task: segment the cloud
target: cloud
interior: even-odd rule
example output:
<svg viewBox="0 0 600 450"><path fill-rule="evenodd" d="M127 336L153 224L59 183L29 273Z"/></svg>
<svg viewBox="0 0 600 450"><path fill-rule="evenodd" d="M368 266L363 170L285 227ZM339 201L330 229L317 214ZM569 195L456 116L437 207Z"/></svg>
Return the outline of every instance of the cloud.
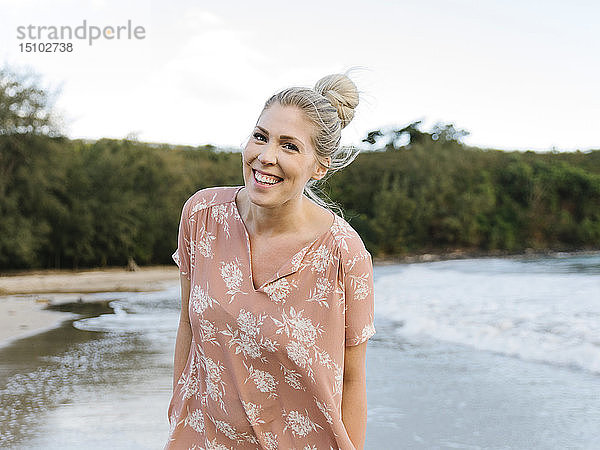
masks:
<svg viewBox="0 0 600 450"><path fill-rule="evenodd" d="M164 82L175 83L178 89L183 89L186 94L205 100L236 101L246 97L243 80L258 79L260 71L257 66L265 62L264 56L244 43L243 33L227 29L214 29L200 32L189 39L174 58L166 64L157 77Z"/></svg>

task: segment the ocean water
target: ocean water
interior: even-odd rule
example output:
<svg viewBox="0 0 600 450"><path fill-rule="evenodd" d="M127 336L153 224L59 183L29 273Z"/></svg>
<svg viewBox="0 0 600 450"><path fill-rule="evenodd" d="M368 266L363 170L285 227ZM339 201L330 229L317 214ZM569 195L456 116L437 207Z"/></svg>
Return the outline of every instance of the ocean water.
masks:
<svg viewBox="0 0 600 450"><path fill-rule="evenodd" d="M370 340L367 355L367 392L368 400L366 449L538 449L569 448L600 449L600 255L524 258L486 258L375 267L375 326L378 333ZM58 328L20 340L0 350L0 448L61 449L67 448L161 449L168 435L167 409L171 391L172 363L179 312L179 285L174 283L161 292L96 294L97 299L109 299L114 312L66 321Z"/></svg>
<svg viewBox="0 0 600 450"><path fill-rule="evenodd" d="M600 255L535 258L485 258L402 265L382 268L377 274L376 313L398 324L397 332L408 339L430 338L465 345L474 349L495 352L526 360L571 367L600 375Z"/></svg>

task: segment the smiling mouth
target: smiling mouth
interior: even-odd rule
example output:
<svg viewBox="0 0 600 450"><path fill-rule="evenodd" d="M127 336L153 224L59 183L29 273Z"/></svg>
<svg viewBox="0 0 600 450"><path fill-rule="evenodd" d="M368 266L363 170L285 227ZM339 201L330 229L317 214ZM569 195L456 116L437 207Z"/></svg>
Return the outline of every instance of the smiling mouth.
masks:
<svg viewBox="0 0 600 450"><path fill-rule="evenodd" d="M282 178L264 175L258 172L254 169L252 169L253 176L256 183L262 186L272 186L278 184L284 180Z"/></svg>

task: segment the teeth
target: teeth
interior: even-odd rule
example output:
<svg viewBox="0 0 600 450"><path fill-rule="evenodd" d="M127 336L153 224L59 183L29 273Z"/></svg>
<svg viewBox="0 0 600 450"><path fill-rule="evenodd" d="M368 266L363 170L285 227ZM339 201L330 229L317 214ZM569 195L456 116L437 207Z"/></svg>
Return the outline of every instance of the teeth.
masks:
<svg viewBox="0 0 600 450"><path fill-rule="evenodd" d="M274 184L280 181L278 178L276 178L262 174L256 171L255 172L255 176L257 180L261 182L270 184Z"/></svg>

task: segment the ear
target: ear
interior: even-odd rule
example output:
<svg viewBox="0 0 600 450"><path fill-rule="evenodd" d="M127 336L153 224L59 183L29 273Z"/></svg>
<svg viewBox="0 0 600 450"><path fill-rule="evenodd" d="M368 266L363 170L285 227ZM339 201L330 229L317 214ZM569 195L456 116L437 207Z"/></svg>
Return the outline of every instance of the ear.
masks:
<svg viewBox="0 0 600 450"><path fill-rule="evenodd" d="M325 167L323 167L317 160L316 164L316 168L314 173L315 174L311 177L316 180L320 180L322 178L326 175L328 169ZM330 166L331 162L331 158L326 156L325 161L326 166Z"/></svg>

